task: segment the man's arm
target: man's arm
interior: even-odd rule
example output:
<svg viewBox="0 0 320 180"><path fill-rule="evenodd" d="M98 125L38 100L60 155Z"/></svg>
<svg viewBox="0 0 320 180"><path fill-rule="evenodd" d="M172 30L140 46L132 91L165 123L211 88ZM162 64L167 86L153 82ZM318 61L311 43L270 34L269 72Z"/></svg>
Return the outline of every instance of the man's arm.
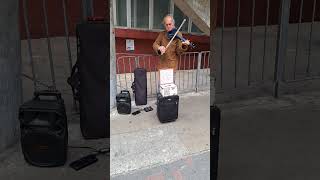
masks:
<svg viewBox="0 0 320 180"><path fill-rule="evenodd" d="M181 43L183 42L179 40L178 43L177 50L176 48L177 55L179 55L188 50L188 45L183 43ZM182 33L180 32L179 31L178 36L182 37Z"/></svg>
<svg viewBox="0 0 320 180"><path fill-rule="evenodd" d="M156 53L156 54L160 55L159 52L159 48L161 45L162 33L160 33L156 39L153 44L153 49Z"/></svg>

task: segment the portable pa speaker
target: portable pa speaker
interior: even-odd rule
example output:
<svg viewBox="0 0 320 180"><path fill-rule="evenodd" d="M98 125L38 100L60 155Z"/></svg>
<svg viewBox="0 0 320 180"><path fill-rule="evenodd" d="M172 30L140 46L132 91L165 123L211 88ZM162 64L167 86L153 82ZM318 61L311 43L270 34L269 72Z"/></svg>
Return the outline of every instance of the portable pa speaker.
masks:
<svg viewBox="0 0 320 180"><path fill-rule="evenodd" d="M162 93L158 93L157 96L157 115L160 122L163 123L175 121L178 117L179 101L179 96L177 95L168 96L164 97L160 94Z"/></svg>
<svg viewBox="0 0 320 180"><path fill-rule="evenodd" d="M107 73L107 69L109 69L109 52L110 36L108 32L110 31L109 27L109 23L103 22L88 22L90 21L77 25L78 54L78 61L80 80L80 96L79 100L80 108L80 125L82 134L84 138L89 139L105 138L110 137L109 131L110 127L109 122L109 84L109 73Z"/></svg>
<svg viewBox="0 0 320 180"><path fill-rule="evenodd" d="M68 132L67 127L67 121L64 102L59 92L40 91L35 93L35 97L21 106L19 110L19 115L21 134L21 145L23 154L26 161L31 165L43 167L59 166L65 164L67 157ZM47 99L43 97L47 95Z"/></svg>
<svg viewBox="0 0 320 180"><path fill-rule="evenodd" d="M131 112L131 99L130 94L128 90L123 90L116 96L117 106L117 110L119 114L130 114Z"/></svg>

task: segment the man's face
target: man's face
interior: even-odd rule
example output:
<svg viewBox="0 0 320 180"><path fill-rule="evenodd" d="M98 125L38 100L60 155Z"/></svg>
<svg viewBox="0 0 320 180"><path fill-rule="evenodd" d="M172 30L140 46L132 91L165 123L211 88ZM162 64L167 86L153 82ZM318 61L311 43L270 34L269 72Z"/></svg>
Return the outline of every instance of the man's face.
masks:
<svg viewBox="0 0 320 180"><path fill-rule="evenodd" d="M171 31L175 26L174 25L173 21L171 17L166 17L164 21L164 25L167 32Z"/></svg>

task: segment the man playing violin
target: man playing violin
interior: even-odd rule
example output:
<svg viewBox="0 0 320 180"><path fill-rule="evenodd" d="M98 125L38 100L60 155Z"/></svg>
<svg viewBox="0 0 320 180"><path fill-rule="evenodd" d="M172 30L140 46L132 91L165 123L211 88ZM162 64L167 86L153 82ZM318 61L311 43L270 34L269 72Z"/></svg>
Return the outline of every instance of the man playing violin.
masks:
<svg viewBox="0 0 320 180"><path fill-rule="evenodd" d="M153 48L155 52L159 55L160 55L160 60L158 65L158 69L172 68L175 72L177 70L178 66L179 55L184 52L188 50L188 47L190 44L189 40L185 40L183 43L179 38L175 38L167 48L166 50L166 47L170 40L171 40L169 35L168 37L168 33L173 32L171 31L175 29L175 22L172 16L170 15L166 15L163 19L163 24L165 28L165 31L160 32L160 33L157 38L153 44ZM182 33L178 32L177 36L182 37Z"/></svg>

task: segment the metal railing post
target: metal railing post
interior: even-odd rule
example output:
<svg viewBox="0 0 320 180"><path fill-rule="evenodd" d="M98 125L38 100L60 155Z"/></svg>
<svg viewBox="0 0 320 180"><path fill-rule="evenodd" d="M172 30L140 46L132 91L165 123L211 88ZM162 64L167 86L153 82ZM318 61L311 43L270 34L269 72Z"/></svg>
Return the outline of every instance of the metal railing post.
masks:
<svg viewBox="0 0 320 180"><path fill-rule="evenodd" d="M23 0L22 3L23 6L22 6L24 13L23 15L25 28L28 47L28 52L29 62L31 67L31 71L33 80L34 91L36 91L38 90L37 83L36 85L37 78L35 72L35 68L33 56L32 47L31 39L32 39L29 28L29 23L28 12L27 4L26 0Z"/></svg>
<svg viewBox="0 0 320 180"><path fill-rule="evenodd" d="M291 0L281 0L280 13L280 22L278 33L277 44L277 48L275 64L274 79L274 97L278 99L279 91L279 84L282 79L283 81L284 76L283 71L284 73L284 63L286 56L287 43L288 33L289 20L290 12L290 6Z"/></svg>
<svg viewBox="0 0 320 180"><path fill-rule="evenodd" d="M198 60L196 61L198 61L197 65L196 76L196 80L195 85L196 83L195 87L196 85L196 92L198 92L199 84L199 75L200 77L199 73L200 75L201 64L202 56L202 52L199 52L198 55Z"/></svg>
<svg viewBox="0 0 320 180"><path fill-rule="evenodd" d="M54 67L53 58L52 50L51 41L49 33L48 21L47 6L47 0L43 0L42 3L42 7L44 18L44 22L46 34L47 47L48 51L50 67L51 76L52 86L54 89L55 90L57 89L56 84L55 71Z"/></svg>
<svg viewBox="0 0 320 180"><path fill-rule="evenodd" d="M135 68L138 68L139 66L139 57L135 57Z"/></svg>
<svg viewBox="0 0 320 180"><path fill-rule="evenodd" d="M113 20L113 11L114 11L112 7L115 2L115 0L111 0L110 3L111 3L109 8L110 12L110 35L110 47L109 51L110 55L110 109L116 107L116 103L117 85L117 74L116 70L118 63L121 63L116 59L115 42L114 21ZM119 79L120 85L121 87L121 80L119 75Z"/></svg>

